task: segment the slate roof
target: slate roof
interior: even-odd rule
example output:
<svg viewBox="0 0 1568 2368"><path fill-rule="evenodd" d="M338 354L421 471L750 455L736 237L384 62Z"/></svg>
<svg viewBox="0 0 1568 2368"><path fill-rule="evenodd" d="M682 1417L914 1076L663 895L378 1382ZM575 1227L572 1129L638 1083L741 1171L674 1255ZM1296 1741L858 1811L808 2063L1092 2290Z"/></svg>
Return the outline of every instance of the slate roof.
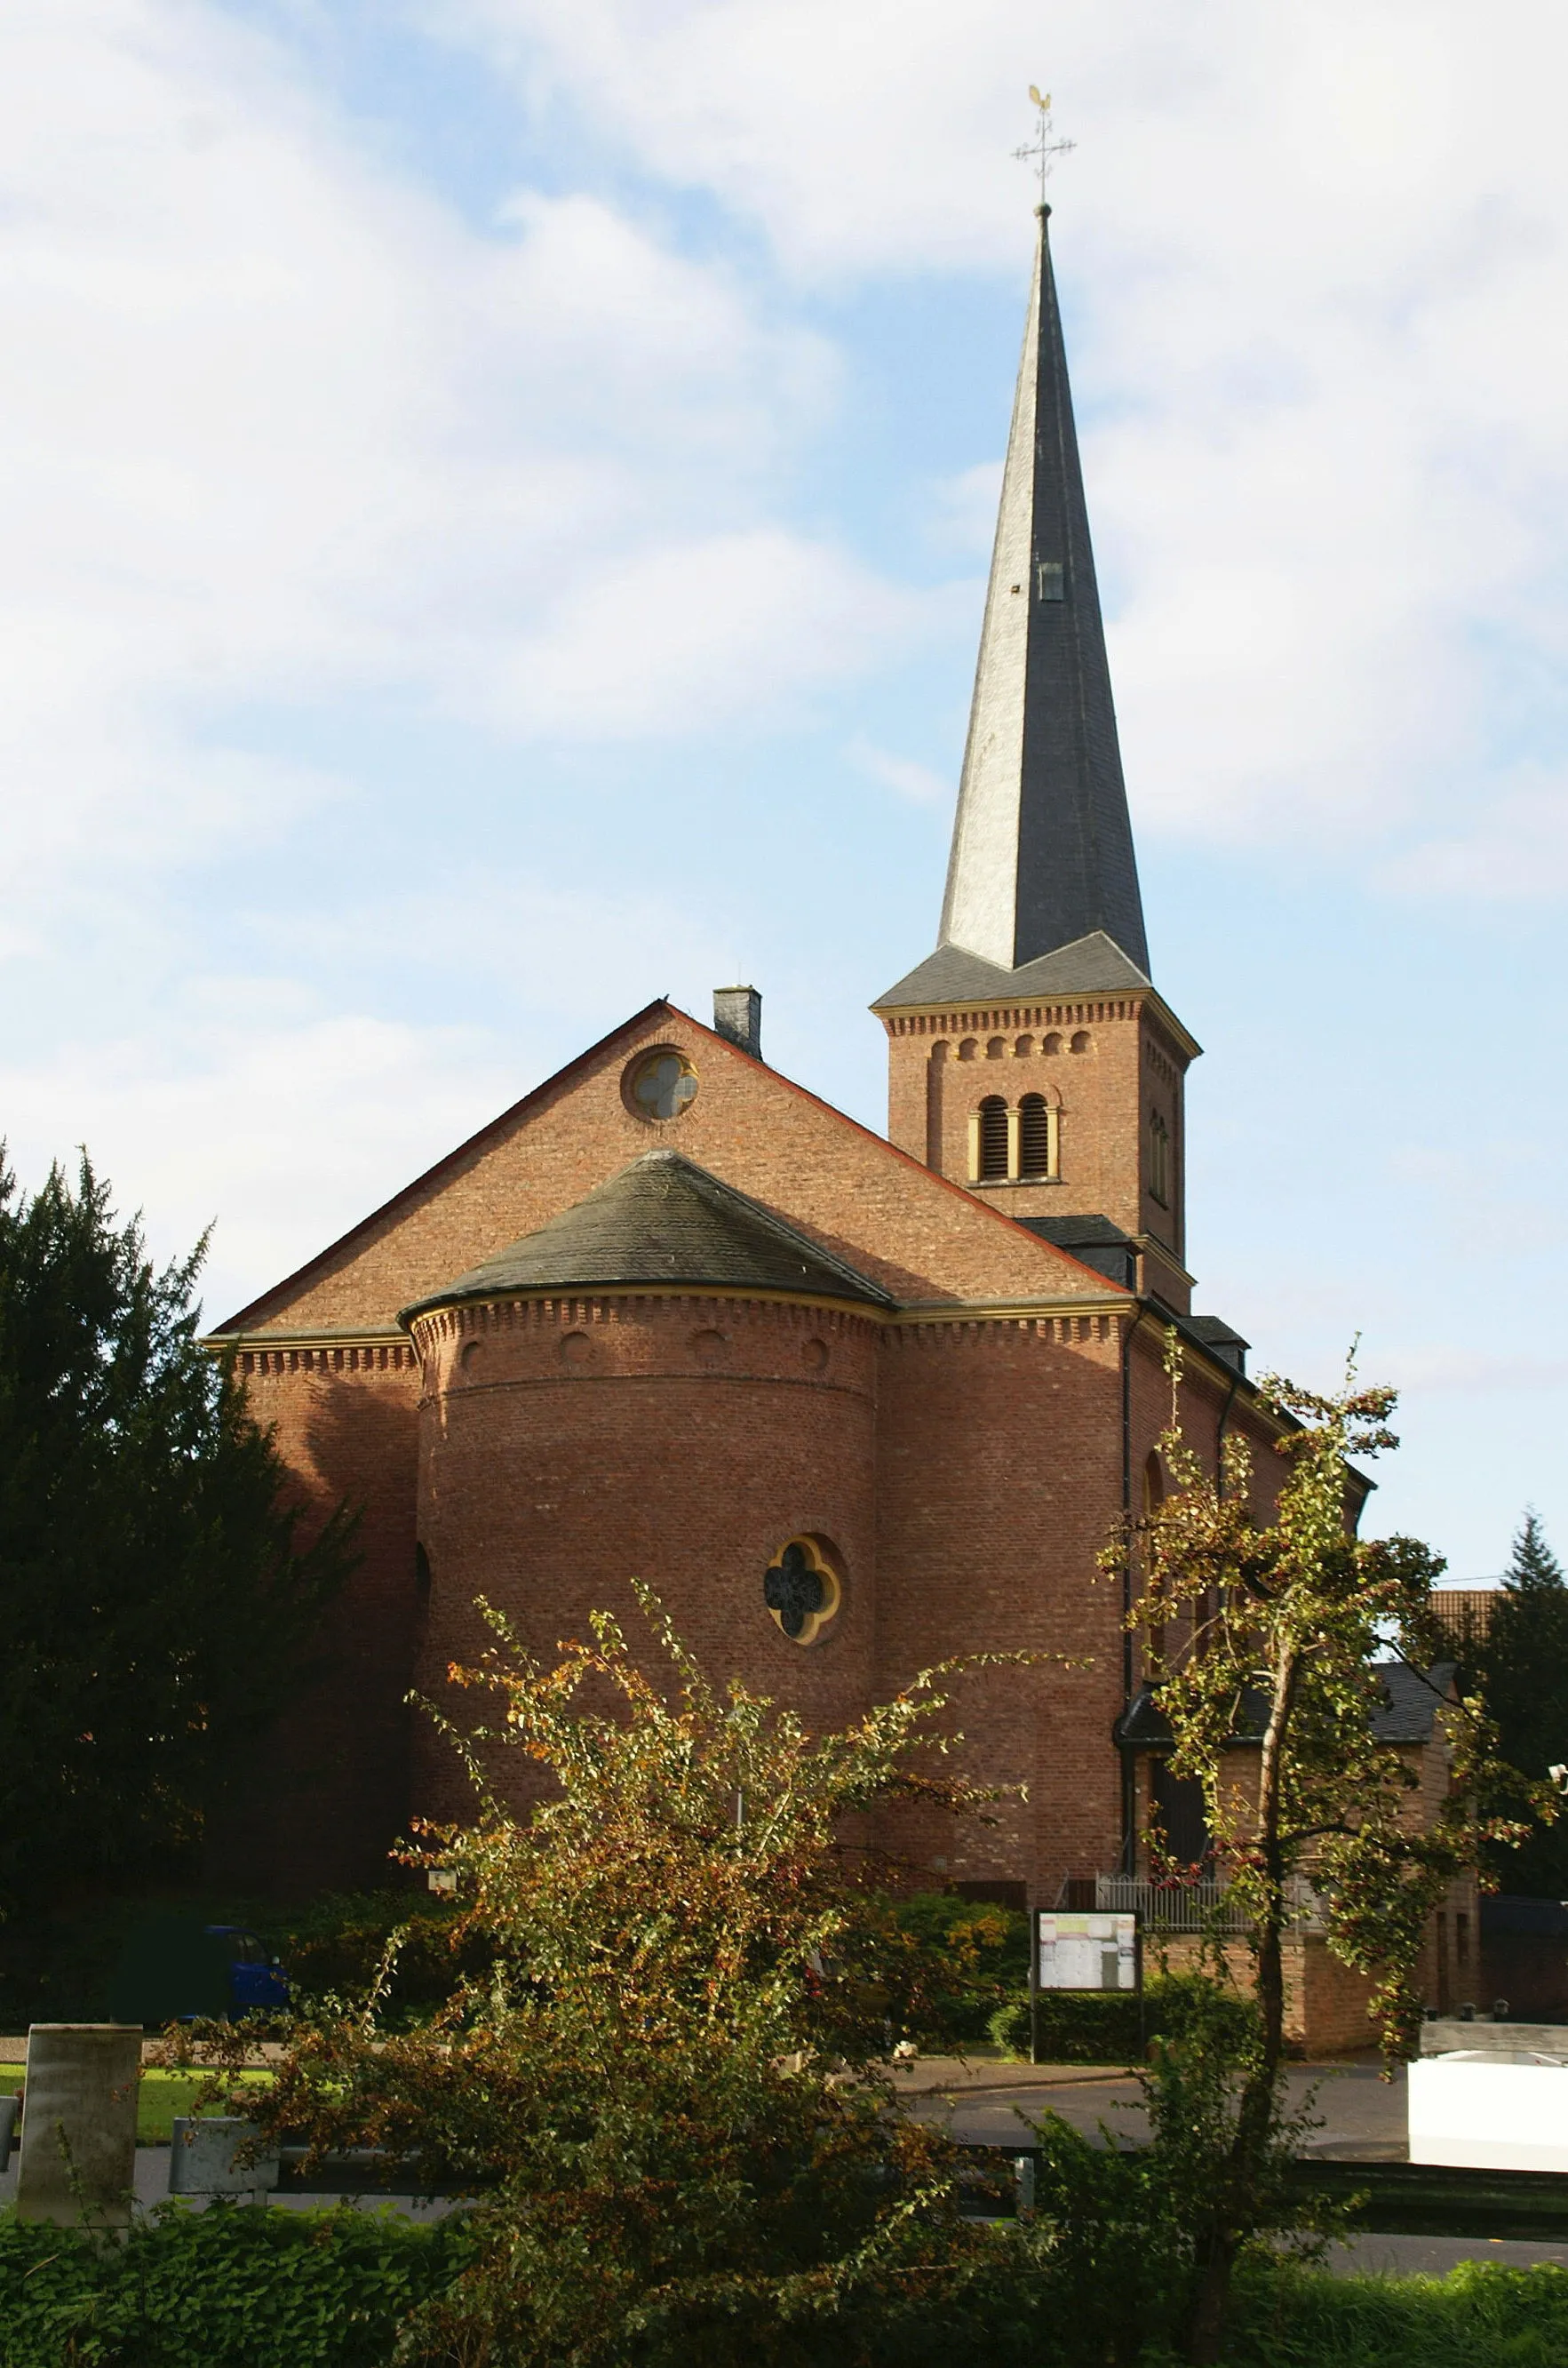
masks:
<svg viewBox="0 0 1568 2368"><path fill-rule="evenodd" d="M983 1004L1083 994L1147 992L1152 985L1148 976L1105 931L1096 929L1012 971L953 944L943 945L878 998L871 1008L878 1010L949 1004Z"/></svg>
<svg viewBox="0 0 1568 2368"><path fill-rule="evenodd" d="M1104 934L1142 977L1149 972L1146 940L1048 228L1049 208L1042 206L1022 357L1017 384L939 937L942 949L966 949L987 963L1013 973L1093 934Z"/></svg>
<svg viewBox="0 0 1568 2368"><path fill-rule="evenodd" d="M1451 1661L1438 1662L1424 1673L1399 1660L1376 1663L1387 1699L1385 1707L1373 1715L1373 1731L1378 1739L1389 1742L1424 1743L1432 1740L1437 1712L1452 1689L1458 1665Z"/></svg>
<svg viewBox="0 0 1568 2368"><path fill-rule="evenodd" d="M1205 1344L1217 1348L1237 1348L1244 1350L1253 1345L1221 1319L1211 1315L1192 1315L1183 1319L1186 1328Z"/></svg>
<svg viewBox="0 0 1568 2368"><path fill-rule="evenodd" d="M1423 1745L1433 1740L1436 1713L1452 1687L1457 1665L1448 1661L1437 1663L1426 1674L1399 1660L1372 1664L1382 1684L1385 1703L1372 1713L1371 1729L1378 1741ZM1169 1725L1151 1687L1142 1685L1113 1730L1117 1743L1137 1749L1168 1749L1172 1740ZM1267 1703L1262 1692L1248 1688L1243 1696L1242 1713L1233 1739L1238 1744L1260 1744L1267 1727Z"/></svg>
<svg viewBox="0 0 1568 2368"><path fill-rule="evenodd" d="M1176 1327L1244 1378L1246 1371L1246 1353L1251 1343L1221 1319L1212 1315L1188 1315L1176 1317Z"/></svg>
<svg viewBox="0 0 1568 2368"><path fill-rule="evenodd" d="M1086 1213L1063 1217L1024 1216L1014 1220L1026 1229L1070 1254L1125 1291L1135 1289L1137 1246L1132 1238L1103 1214Z"/></svg>
<svg viewBox="0 0 1568 2368"><path fill-rule="evenodd" d="M886 1306L896 1304L886 1291L756 1202L670 1148L647 1151L574 1206L488 1260L401 1311L400 1323L436 1307L520 1292L564 1288L607 1288L641 1282L741 1286Z"/></svg>
<svg viewBox="0 0 1568 2368"><path fill-rule="evenodd" d="M1028 1217L1015 1221L1060 1247L1074 1249L1090 1246L1135 1248L1134 1238L1103 1214L1085 1213L1062 1217Z"/></svg>

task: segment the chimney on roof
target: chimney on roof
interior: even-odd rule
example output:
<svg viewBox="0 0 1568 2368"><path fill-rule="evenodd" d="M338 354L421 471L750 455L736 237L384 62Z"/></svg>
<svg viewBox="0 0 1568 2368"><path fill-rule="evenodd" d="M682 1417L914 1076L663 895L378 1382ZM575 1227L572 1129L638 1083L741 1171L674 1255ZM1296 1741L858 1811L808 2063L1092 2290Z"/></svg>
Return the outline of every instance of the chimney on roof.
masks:
<svg viewBox="0 0 1568 2368"><path fill-rule="evenodd" d="M713 1029L754 1058L760 1061L761 995L756 988L748 985L715 988L713 998Z"/></svg>

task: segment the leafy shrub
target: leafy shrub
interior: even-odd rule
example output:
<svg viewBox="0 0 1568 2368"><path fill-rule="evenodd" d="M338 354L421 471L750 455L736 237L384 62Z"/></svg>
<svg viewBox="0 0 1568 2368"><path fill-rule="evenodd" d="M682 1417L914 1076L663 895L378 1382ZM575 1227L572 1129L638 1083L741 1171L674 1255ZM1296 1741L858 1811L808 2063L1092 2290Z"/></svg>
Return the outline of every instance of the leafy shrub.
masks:
<svg viewBox="0 0 1568 2368"><path fill-rule="evenodd" d="M173 2204L132 2229L126 2243L105 2247L87 2235L0 2218L0 2368L382 2368L403 2323L449 2282L463 2253L464 2232L456 2221L424 2227L393 2216L341 2210L311 2214L219 2204L198 2215Z"/></svg>
<svg viewBox="0 0 1568 2368"><path fill-rule="evenodd" d="M1225 2017L1233 2045L1244 2047L1256 2021L1252 2001L1233 1991L1219 1990L1201 1974L1157 1975L1146 1981L1142 1995L1085 1992L1041 1992L1037 2008L1040 2062L1132 2064L1143 2062L1153 2040L1179 2033L1200 2001L1205 2011ZM1028 1995L1017 1990L990 2016L989 2032L994 2043L1018 2057L1028 2057L1030 2037Z"/></svg>
<svg viewBox="0 0 1568 2368"><path fill-rule="evenodd" d="M552 1770L560 1790L522 1826L484 1789L476 1825L430 1835L430 1857L452 1870L465 1929L487 1952L483 1977L460 1985L432 2021L389 2031L376 2017L327 2006L300 2019L272 2089L251 2107L263 2126L303 2131L317 2149L385 2145L467 2196L468 2262L403 2334L406 2360L587 2368L826 2368L877 2360L938 2362L976 2351L1021 2361L1019 2282L1010 2251L963 2214L966 2161L946 2135L906 2113L878 2065L888 2026L924 1994L921 1948L838 1839L843 1817L903 1801L961 1812L993 1797L944 1770L946 1699L926 1678L837 1734L812 1735L795 1714L733 1683L712 1687L641 1589L671 1673L668 1699L655 1688L605 1613L555 1669L495 1658L466 1678L499 1697L504 1715L478 1731L488 1749L517 1748ZM184 2054L237 2066L244 2034L213 2026L183 2036Z"/></svg>
<svg viewBox="0 0 1568 2368"><path fill-rule="evenodd" d="M910 2035L928 2044L962 2044L987 2039L994 2017L1020 1982L1027 1982L1028 1956L1028 1918L1022 1912L965 1900L953 1892L927 1892L899 1898L892 1907L898 1928L917 1944L922 1978L920 1998L913 2011Z"/></svg>

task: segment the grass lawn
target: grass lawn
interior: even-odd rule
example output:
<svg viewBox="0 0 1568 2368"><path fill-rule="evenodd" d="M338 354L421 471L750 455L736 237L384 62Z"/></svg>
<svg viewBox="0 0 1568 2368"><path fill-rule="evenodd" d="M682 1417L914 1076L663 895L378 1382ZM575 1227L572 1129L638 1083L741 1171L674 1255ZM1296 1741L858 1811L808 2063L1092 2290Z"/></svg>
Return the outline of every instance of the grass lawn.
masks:
<svg viewBox="0 0 1568 2368"><path fill-rule="evenodd" d="M191 2113L201 2082L193 2076L150 2069L141 2075L138 2117L138 2142L142 2143L170 2142L174 2117ZM0 2092L14 2092L23 2085L24 2066L0 2066ZM246 2070L238 2077L244 2083L268 2084L274 2076L267 2070Z"/></svg>

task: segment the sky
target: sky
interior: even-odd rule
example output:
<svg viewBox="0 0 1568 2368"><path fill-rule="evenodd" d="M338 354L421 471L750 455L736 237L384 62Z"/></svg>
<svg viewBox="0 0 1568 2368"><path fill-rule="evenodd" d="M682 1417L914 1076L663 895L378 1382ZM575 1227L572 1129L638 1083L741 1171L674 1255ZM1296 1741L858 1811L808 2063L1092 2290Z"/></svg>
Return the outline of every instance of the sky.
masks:
<svg viewBox="0 0 1568 2368"><path fill-rule="evenodd" d="M1465 1578L1498 1572L1527 1502L1568 1550L1568 1355L1553 1219L1568 1164L1560 957L1568 894L1568 151L1560 128L1568 25L1545 0L9 0L0 32L0 1126L25 1186L83 1143L164 1256L214 1224L205 1297L218 1321L654 995L707 1017L714 985L756 981L770 1061L869 1124L884 1120L885 1040L865 1006L933 947L1033 240L1029 82L1055 96L1053 234L1156 984L1207 1049L1189 1083L1189 1256L1199 1297L1253 1341L1253 1365L1328 1386L1358 1336L1362 1373L1399 1384L1403 1451L1381 1464L1367 1527L1426 1536Z"/></svg>

